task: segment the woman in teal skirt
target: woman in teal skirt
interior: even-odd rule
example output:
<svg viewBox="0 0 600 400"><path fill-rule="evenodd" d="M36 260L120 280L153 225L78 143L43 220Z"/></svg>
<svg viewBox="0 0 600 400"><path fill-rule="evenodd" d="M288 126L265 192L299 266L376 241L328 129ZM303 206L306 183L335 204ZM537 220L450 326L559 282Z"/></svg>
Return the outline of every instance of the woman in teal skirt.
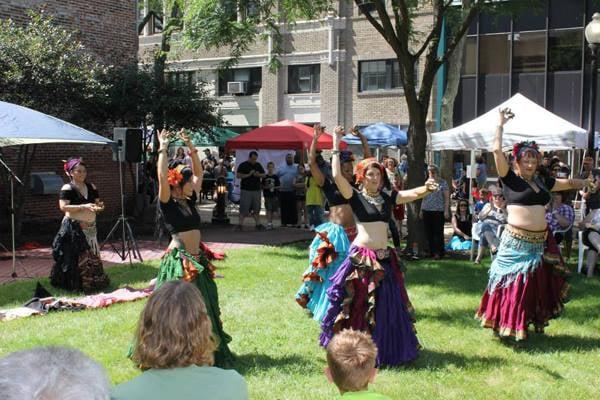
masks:
<svg viewBox="0 0 600 400"><path fill-rule="evenodd" d="M220 312L217 287L214 278L214 267L210 262L201 244L200 218L195 205L202 183L203 172L198 153L187 134L183 130L178 133L180 137L188 147L192 163L191 168L179 160L168 161L168 149L170 134L165 129L159 133L159 140L160 144L158 160L159 204L160 210L163 215L166 227L172 238L167 250L161 260L159 272L156 283L156 289L166 282L173 280L183 280L194 283L199 289L205 301L208 314L211 320L214 337L219 343L215 355L215 365L222 367L227 365L232 361L233 357L228 347L231 337L224 332L220 316Z"/></svg>

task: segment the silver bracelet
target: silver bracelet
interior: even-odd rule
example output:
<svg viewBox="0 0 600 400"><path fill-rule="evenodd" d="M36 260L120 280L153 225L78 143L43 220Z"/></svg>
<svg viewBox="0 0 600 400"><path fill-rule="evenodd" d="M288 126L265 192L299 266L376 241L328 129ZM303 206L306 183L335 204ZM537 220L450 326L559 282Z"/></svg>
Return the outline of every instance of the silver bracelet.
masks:
<svg viewBox="0 0 600 400"><path fill-rule="evenodd" d="M332 155L338 155L340 154L340 150L333 150L331 151Z"/></svg>

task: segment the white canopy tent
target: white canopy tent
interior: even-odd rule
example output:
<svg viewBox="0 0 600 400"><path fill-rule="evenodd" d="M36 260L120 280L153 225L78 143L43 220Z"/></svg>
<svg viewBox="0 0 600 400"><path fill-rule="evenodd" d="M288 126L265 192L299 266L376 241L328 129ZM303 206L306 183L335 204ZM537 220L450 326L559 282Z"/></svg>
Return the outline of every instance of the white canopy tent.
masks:
<svg viewBox="0 0 600 400"><path fill-rule="evenodd" d="M484 114L462 125L443 131L432 133L430 137L430 144L429 149L434 151L445 150L484 150L491 151L499 116L498 110L508 106L516 116L505 124L503 136L503 148L510 148L516 143L526 140L534 140L542 150L567 150L587 148L587 131L561 118L530 100L518 92L511 98Z"/></svg>
<svg viewBox="0 0 600 400"><path fill-rule="evenodd" d="M0 101L0 147L31 144L58 143L87 144L97 144L102 145L115 143L113 141L67 122L34 110L14 104Z"/></svg>

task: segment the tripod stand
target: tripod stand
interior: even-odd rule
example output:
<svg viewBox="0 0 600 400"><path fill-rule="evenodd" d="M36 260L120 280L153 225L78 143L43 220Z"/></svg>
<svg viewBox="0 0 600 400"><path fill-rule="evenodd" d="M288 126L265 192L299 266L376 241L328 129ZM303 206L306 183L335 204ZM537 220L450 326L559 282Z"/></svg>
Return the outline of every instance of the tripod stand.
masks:
<svg viewBox="0 0 600 400"><path fill-rule="evenodd" d="M11 202L10 206L11 226L11 234L12 256L12 265L11 278L17 278L16 265L15 233L15 220L14 197L14 181L18 181L16 182L23 186L24 184L0 157L0 163L8 173L10 182L10 196ZM5 250L7 248L0 243L0 244Z"/></svg>
<svg viewBox="0 0 600 400"><path fill-rule="evenodd" d="M121 152L122 142L119 140L117 150L116 152L119 169L121 204L121 214L100 246L101 249L117 232L121 227L120 248L111 242L110 244L115 253L123 260L127 258L129 259L129 263L132 264L132 256L142 262L143 260L135 239L133 233L132 229L125 214L123 183L122 163L121 158Z"/></svg>

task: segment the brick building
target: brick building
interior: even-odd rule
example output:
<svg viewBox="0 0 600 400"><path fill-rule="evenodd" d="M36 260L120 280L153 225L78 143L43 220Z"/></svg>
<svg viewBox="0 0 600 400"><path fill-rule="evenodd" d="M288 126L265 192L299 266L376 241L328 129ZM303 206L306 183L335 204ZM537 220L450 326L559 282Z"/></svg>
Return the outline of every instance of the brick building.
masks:
<svg viewBox="0 0 600 400"><path fill-rule="evenodd" d="M234 68L221 75L217 73L218 64L229 56L228 49L194 52L175 45L168 63L173 79L185 79L190 82L205 81L214 95L221 103L220 110L231 129L241 132L286 118L309 124L320 122L331 130L339 123L347 127L383 122L404 126L409 125L408 112L401 85L395 53L378 32L371 26L354 3L342 1L337 4L336 14L314 21L299 21L290 32L283 30L285 56L280 59L283 65L276 74L267 69L271 41L257 41ZM140 60L145 62L160 43L160 34L153 35L140 36ZM425 12L416 17L415 28L427 31L432 21L431 13ZM419 75L423 68L419 65Z"/></svg>
<svg viewBox="0 0 600 400"><path fill-rule="evenodd" d="M79 38L87 49L106 65L123 65L137 61L138 48L137 23L137 0L2 0L0 4L0 18L10 18L19 23L25 24L29 20L27 10L43 10L48 15L52 15L59 24L79 32ZM120 212L120 203L118 171L116 162L112 162L112 152L107 146L60 145L38 145L32 165L32 172L54 172L67 181L62 171L61 160L73 155L82 155L87 162L89 180L98 186L101 197L105 202L106 211L98 217L100 221L111 222ZM53 231L59 226L55 223L63 216L57 206L59 195L31 195L28 191L24 200L25 213L24 218L24 228L26 232ZM17 149L10 147L2 149L8 163L14 167L16 158ZM7 212L1 212L0 217L0 236L6 237L10 230L6 224ZM133 189L131 175L127 168L125 184L126 193L131 193ZM1 201L6 201L8 189L0 182ZM112 132L108 129L97 133L107 137L112 137ZM6 204L1 204L3 210L8 208Z"/></svg>

